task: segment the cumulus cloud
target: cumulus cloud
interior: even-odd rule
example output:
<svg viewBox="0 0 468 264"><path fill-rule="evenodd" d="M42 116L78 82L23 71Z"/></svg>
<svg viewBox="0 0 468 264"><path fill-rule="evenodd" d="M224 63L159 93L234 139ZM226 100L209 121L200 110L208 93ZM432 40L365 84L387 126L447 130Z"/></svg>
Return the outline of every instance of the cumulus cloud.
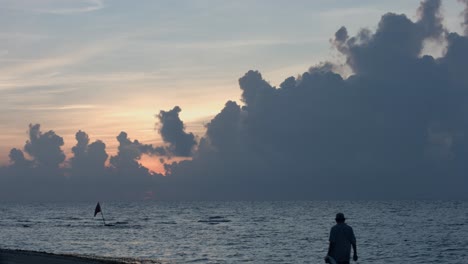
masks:
<svg viewBox="0 0 468 264"><path fill-rule="evenodd" d="M277 87L270 84L259 71L249 71L238 80L242 94L241 102L228 101L223 108L206 126L206 133L197 143L193 134L185 132L185 126L179 117L180 107L158 113L160 134L167 146L154 147L129 138L124 131L118 135L119 146L117 155L111 157L109 166L104 166L107 156L104 143L99 141L91 143L86 132L79 131L76 136L77 142L68 166L63 167L63 140L52 131L41 133L38 125L30 125L29 138L24 150L12 149L10 153L11 166L0 168L1 196L12 197L17 193L47 196L51 189L61 187L54 195L59 198L74 196L99 197L102 193L115 198L134 198L145 191L153 191L158 199L248 200L253 199L410 199L419 198L466 199L468 160L468 81L468 37L447 30L443 24L440 0L422 0L415 22L405 15L390 13L383 15L375 32L365 28L352 36L344 26L337 30L331 43L343 56L352 73L349 77L334 72L336 65L330 62L314 66L300 76L287 78ZM165 165L166 176L152 174L139 161L144 154L155 155L155 162L164 156L177 155L191 158ZM445 53L439 58L421 54L426 40L442 41L447 44ZM83 168L93 168L94 177L83 176L92 173ZM10 189L12 181L20 187Z"/></svg>
<svg viewBox="0 0 468 264"><path fill-rule="evenodd" d="M63 138L55 134L55 132L51 130L45 133L41 133L39 124L31 125L30 123L29 128L29 139L24 147L24 151L33 157L38 166L53 168L57 168L59 164L65 160L65 155L61 149L64 143Z"/></svg>
<svg viewBox="0 0 468 264"><path fill-rule="evenodd" d="M423 33L427 37L432 37L439 38L444 31L445 31L444 27L442 23L443 19L441 12L441 0L429 0L422 2L418 10L419 20L416 24L416 26L421 28Z"/></svg>
<svg viewBox="0 0 468 264"><path fill-rule="evenodd" d="M130 140L125 132L118 134L119 148L117 155L111 157L109 166L105 166L109 156L106 151L106 144L99 139L91 143L88 134L80 129L75 136L77 143L72 149L73 156L66 162L62 149L63 139L52 131L44 133L40 132L40 124L29 125L29 138L26 143L24 150L28 157L25 156L22 150L14 148L10 151L10 166L0 168L0 199L5 200L95 200L112 199L116 200L129 199L143 199L147 192L151 192L155 184L155 178L158 174L152 173L138 162L143 154L150 155L162 155L166 153L164 147L154 147L148 144L143 144L136 140Z"/></svg>
<svg viewBox="0 0 468 264"><path fill-rule="evenodd" d="M21 150L14 148L10 150L9 157L12 164L12 166L16 167L20 167L29 168L32 166L32 162L31 161L26 159L23 152Z"/></svg>
<svg viewBox="0 0 468 264"><path fill-rule="evenodd" d="M361 74L375 74L384 70L391 71L406 71L413 67L412 63L414 58L419 56L423 47L424 40L429 39L440 39L445 31L440 13L440 0L423 1L418 11L420 17L418 21L414 22L402 14L386 13L381 19L378 26L377 31L373 33L367 29L362 30L355 36L349 38L345 27L343 27L336 33L334 42L339 50L346 56L348 65L352 68L354 72ZM405 68L398 68L403 65Z"/></svg>
<svg viewBox="0 0 468 264"><path fill-rule="evenodd" d="M462 14L463 15L464 21L462 23L462 27L463 25L465 32L464 30L465 36L468 36L468 0L461 0L459 1L465 4L465 8Z"/></svg>
<svg viewBox="0 0 468 264"><path fill-rule="evenodd" d="M138 162L143 154L147 154L152 155L156 154L159 155L164 155L166 152L163 147L159 147L155 148L151 145L147 144L142 144L137 140L131 141L128 137L127 132L121 132L117 137L118 143L119 141L118 154L110 158L110 164L115 168L126 171L133 171L137 174L141 174L145 175L148 174L148 169L139 164Z"/></svg>
<svg viewBox="0 0 468 264"><path fill-rule="evenodd" d="M72 148L73 157L70 158L70 164L72 175L79 177L95 177L99 175L104 173L105 169L105 163L108 158L108 155L105 150L106 146L102 141L98 140L90 144L89 143L89 138L87 133L80 130L76 133L75 137L78 143Z"/></svg>
<svg viewBox="0 0 468 264"><path fill-rule="evenodd" d="M334 64L328 63L313 67L297 78L289 77L278 87L271 86L258 71L249 71L239 80L244 106L229 101L225 107L207 126L206 134L201 140L192 160L167 165L169 174L159 186L168 197L179 188L184 190L183 195L188 199L291 199L410 198L466 198L466 191L461 187L468 184L466 174L468 155L467 147L468 124L466 120L468 97L468 79L463 72L468 66L468 38L447 31L443 25L443 18L440 12L441 2L437 0L426 0L421 3L418 20L413 21L404 15L390 13L383 15L375 32L364 29L351 37L344 26L336 32L332 44L341 53L354 74L347 78L333 72ZM439 59L420 55L426 40L448 41L446 53Z"/></svg>
<svg viewBox="0 0 468 264"><path fill-rule="evenodd" d="M160 126L159 131L164 141L169 144L169 149L174 155L179 156L183 156L187 157L191 155L192 148L196 145L195 136L191 133L186 133L184 125L179 116L180 111L181 113L181 107L175 106L172 110L166 111L161 110L157 117L159 120Z"/></svg>

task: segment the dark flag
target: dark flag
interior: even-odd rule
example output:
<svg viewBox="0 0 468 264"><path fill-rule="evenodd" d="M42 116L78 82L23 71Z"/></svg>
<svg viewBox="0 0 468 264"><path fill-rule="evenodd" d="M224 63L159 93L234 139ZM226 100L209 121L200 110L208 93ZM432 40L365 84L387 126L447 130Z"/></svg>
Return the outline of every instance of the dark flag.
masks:
<svg viewBox="0 0 468 264"><path fill-rule="evenodd" d="M95 209L94 216L95 217L100 211L102 214L101 208L99 202L98 202Z"/></svg>

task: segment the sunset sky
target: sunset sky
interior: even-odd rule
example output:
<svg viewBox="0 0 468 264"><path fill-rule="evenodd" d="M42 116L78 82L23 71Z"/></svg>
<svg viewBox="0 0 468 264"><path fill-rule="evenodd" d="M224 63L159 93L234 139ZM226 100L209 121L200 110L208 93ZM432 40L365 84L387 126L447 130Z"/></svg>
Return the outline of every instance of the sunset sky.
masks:
<svg viewBox="0 0 468 264"><path fill-rule="evenodd" d="M0 124L2 132L0 136L0 164L7 164L9 148L24 146L29 123L40 123L44 130L53 130L65 139L64 151L69 153L71 146L75 144L74 135L79 129L86 131L91 138L105 141L109 152L114 154L117 142L115 138L120 131L126 131L130 137L149 143L161 142L160 137L155 130L155 115L161 110L168 110L177 105L182 109L181 118L186 124L187 130L199 135L204 133L204 124L219 111L227 100L239 101L240 95L237 81L248 69L260 70L271 84L277 86L285 77L301 74L311 66L325 60L340 60L339 56L330 47L329 41L336 29L345 24L351 34L362 27L376 24L383 13L391 11L414 17L419 1L318 1L159 1L49 0L1 0L0 19ZM455 1L444 1L444 11L447 27L460 32L460 5Z"/></svg>
<svg viewBox="0 0 468 264"><path fill-rule="evenodd" d="M327 188L341 188L342 198L430 198L465 197L468 152L468 74L468 0L418 0L376 1L366 0L230 1L10 0L0 0L0 186L0 199L73 199L95 196L98 200L102 192L91 187L112 181L105 193L114 199L139 199L148 192L162 199L304 199L330 197Z"/></svg>

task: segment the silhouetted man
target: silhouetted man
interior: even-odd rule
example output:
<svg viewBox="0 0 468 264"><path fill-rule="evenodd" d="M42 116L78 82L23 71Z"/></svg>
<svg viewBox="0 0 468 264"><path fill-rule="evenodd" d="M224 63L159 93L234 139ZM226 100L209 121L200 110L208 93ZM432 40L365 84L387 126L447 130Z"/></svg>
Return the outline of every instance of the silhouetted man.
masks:
<svg viewBox="0 0 468 264"><path fill-rule="evenodd" d="M354 262L358 259L356 247L356 241L354 233L352 228L345 223L345 218L343 213L337 213L335 219L337 224L331 228L329 240L329 244L328 255L325 259L326 263L330 263L328 256L332 257L338 264L350 264L351 246L352 246L354 254L353 257Z"/></svg>

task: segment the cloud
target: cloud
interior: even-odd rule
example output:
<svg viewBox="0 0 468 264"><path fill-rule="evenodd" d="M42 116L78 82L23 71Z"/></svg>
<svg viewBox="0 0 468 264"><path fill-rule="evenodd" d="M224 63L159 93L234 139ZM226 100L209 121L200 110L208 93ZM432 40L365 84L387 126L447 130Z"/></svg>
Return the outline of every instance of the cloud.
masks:
<svg viewBox="0 0 468 264"><path fill-rule="evenodd" d="M464 19L463 23L462 21L462 27L463 25L464 29L465 36L468 36L468 0L458 0L461 2L465 4L465 8L462 14Z"/></svg>
<svg viewBox="0 0 468 264"><path fill-rule="evenodd" d="M187 157L191 155L192 148L196 145L195 136L191 133L186 133L184 123L179 119L179 114L181 111L181 107L176 106L172 110L166 111L161 110L157 117L160 123L159 131L164 141L169 144L169 148L172 153L177 156L182 156Z"/></svg>
<svg viewBox="0 0 468 264"><path fill-rule="evenodd" d="M342 28L336 33L334 42L338 50L347 57L347 63L354 71L363 74L372 74L376 71L383 71L381 69L406 71L408 67L412 67L411 61L419 56L422 50L425 39L432 38L436 39L441 38L444 30L440 13L440 1L437 0L423 1L418 11L420 17L418 21L413 22L404 15L399 15L391 13L387 13L382 17L376 32L374 34L367 29L361 30L355 37L347 38L346 28ZM392 68L397 65L405 68Z"/></svg>
<svg viewBox="0 0 468 264"><path fill-rule="evenodd" d="M105 169L105 163L108 159L108 155L105 149L105 145L102 141L98 140L90 144L88 134L80 130L77 132L75 137L78 143L72 148L72 152L74 156L70 159L70 163L73 175L86 176L98 176L95 174L103 173Z"/></svg>
<svg viewBox="0 0 468 264"><path fill-rule="evenodd" d="M341 19L339 18L348 17L354 17L365 16L376 15L380 14L380 10L374 8L360 7L351 7L353 8L337 9L333 9L324 11L319 13L319 16L326 18Z"/></svg>
<svg viewBox="0 0 468 264"><path fill-rule="evenodd" d="M96 11L101 9L105 7L103 0L33 0L35 1L27 0L16 0L14 1L6 0L4 4L5 8L21 10L31 10L38 13L50 14L63 15L71 14L84 13Z"/></svg>
<svg viewBox="0 0 468 264"><path fill-rule="evenodd" d="M21 150L14 148L10 150L9 157L13 167L20 167L29 168L32 166L32 162L31 161L26 159L23 152Z"/></svg>
<svg viewBox="0 0 468 264"><path fill-rule="evenodd" d="M54 84L54 79L57 79L57 84L62 84L67 81L65 77L59 73L68 67L81 64L99 55L110 52L124 45L124 38L118 36L86 45L82 47L75 47L67 53L47 55L41 58L37 58L26 60L20 60L21 63L8 64L0 69L0 89L1 87L34 86L48 84ZM68 78L69 81L76 81L76 78Z"/></svg>
<svg viewBox="0 0 468 264"><path fill-rule="evenodd" d="M332 44L345 58L353 74L346 78L332 71L337 65L327 63L315 66L297 78L289 77L278 88L270 85L258 71L249 71L239 80L244 106L229 101L223 109L207 126L207 132L200 141L192 160L167 165L168 174L158 187L160 195L171 198L175 192L187 199L363 199L388 198L392 199L417 198L466 198L466 191L461 187L468 184L466 173L468 122L466 122L468 94L468 80L462 69L467 69L468 43L466 37L446 31L440 11L441 1L428 0L421 3L416 22L405 16L391 13L383 15L375 32L365 29L350 37L344 26L336 32ZM421 55L424 43L428 39L448 42L446 53L439 59Z"/></svg>
<svg viewBox="0 0 468 264"><path fill-rule="evenodd" d="M21 108L24 110L25 108L30 110L41 111L59 111L87 109L92 109L97 107L93 105L63 105L47 106L35 105L31 105L31 106Z"/></svg>
<svg viewBox="0 0 468 264"><path fill-rule="evenodd" d="M431 37L439 38L444 31L444 28L442 24L443 18L441 12L441 0L430 0L421 3L420 7L418 8L419 20L416 24L423 29L422 31L426 34Z"/></svg>
<svg viewBox="0 0 468 264"><path fill-rule="evenodd" d="M143 154L152 155L164 155L167 151L162 147L156 147L146 144L142 144L137 140L131 141L125 132L121 132L117 138L120 144L118 154L111 157L109 165L106 164L109 156L106 152L106 144L99 139L91 143L88 134L80 129L75 136L77 143L72 149L73 156L65 162L65 156L62 149L63 139L53 131L41 132L39 124L29 125L29 140L25 143L24 151L29 155L30 159L24 155L22 150L14 148L10 151L10 166L0 167L0 200L27 201L100 200L134 200L143 199L147 192L153 191L155 184L155 177L163 177L150 171L138 162ZM159 157L155 160L159 162Z"/></svg>
<svg viewBox="0 0 468 264"><path fill-rule="evenodd" d="M51 168L57 168L65 159L65 155L61 149L64 143L63 138L55 134L55 132L51 130L45 133L41 133L39 124L31 125L30 123L29 128L29 139L24 147L26 153L33 157L34 162L39 166Z"/></svg>
<svg viewBox="0 0 468 264"><path fill-rule="evenodd" d="M142 174L144 175L149 174L148 169L144 167L137 162L143 154L156 155L165 155L166 151L163 147L159 147L155 148L151 145L146 144L142 144L137 140L131 141L128 137L127 133L121 132L117 137L119 144L118 149L118 153L116 156L112 156L110 160L110 164L115 168L122 170L134 170L138 174Z"/></svg>
<svg viewBox="0 0 468 264"><path fill-rule="evenodd" d="M197 142L193 134L185 131L185 126L179 116L181 109L176 106L171 110L158 112L159 130L166 146L155 146L143 144L122 132L117 137L119 144L118 153L109 159L109 164L104 163L107 157L104 143L98 140L91 144L87 133L80 131L76 134L77 144L72 150L73 156L68 163L64 161L61 138L52 131L41 133L38 125L30 125L29 137L24 150L12 149L10 153L11 165L0 169L0 199L90 199L104 197L118 199L139 199L148 191L152 191L157 199L210 200L359 199L466 199L468 147L468 74L468 37L449 31L444 27L440 0L427 0L422 2L415 22L404 15L389 13L383 15L375 32L365 29L351 36L345 27L339 28L331 42L333 47L344 57L346 66L351 70L350 76L343 76L333 71L341 66L327 62L314 66L298 77L288 77L277 87L271 85L259 71L249 71L238 80L242 94L241 102L227 101L223 108L206 126L206 134ZM188 157L165 165L166 175L153 174L139 162L143 155L154 155L155 162L173 155ZM421 54L426 40L446 42L446 51L438 58Z"/></svg>

